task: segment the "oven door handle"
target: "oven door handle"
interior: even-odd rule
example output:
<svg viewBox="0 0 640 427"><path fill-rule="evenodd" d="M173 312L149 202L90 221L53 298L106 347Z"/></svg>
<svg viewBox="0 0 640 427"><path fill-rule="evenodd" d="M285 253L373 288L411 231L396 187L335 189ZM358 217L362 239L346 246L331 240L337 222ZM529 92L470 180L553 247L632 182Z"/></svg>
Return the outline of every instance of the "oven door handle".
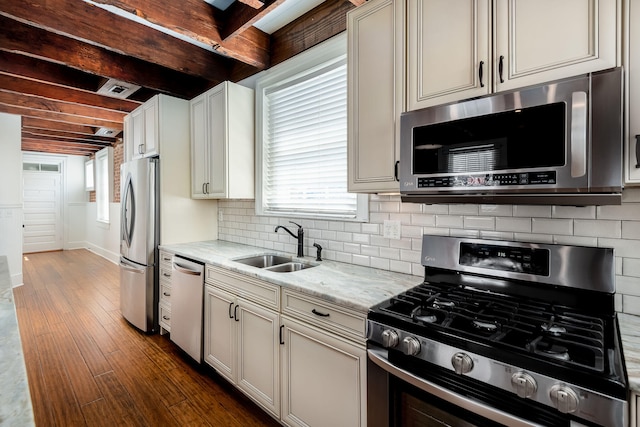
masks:
<svg viewBox="0 0 640 427"><path fill-rule="evenodd" d="M496 409L453 392L441 386L416 376L409 372L396 366L389 362L388 357L388 351L376 349L367 349L368 356L371 361L390 374L424 391L440 398L457 406L496 422L514 427L538 427L541 425L520 418L502 411Z"/></svg>

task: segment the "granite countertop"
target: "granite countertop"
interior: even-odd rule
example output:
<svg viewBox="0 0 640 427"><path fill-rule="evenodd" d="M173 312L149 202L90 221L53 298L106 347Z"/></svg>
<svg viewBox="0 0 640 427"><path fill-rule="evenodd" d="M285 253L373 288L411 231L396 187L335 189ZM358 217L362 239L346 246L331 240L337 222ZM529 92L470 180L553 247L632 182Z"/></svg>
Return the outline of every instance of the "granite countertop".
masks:
<svg viewBox="0 0 640 427"><path fill-rule="evenodd" d="M0 425L15 426L35 426L33 412L22 348L15 308L11 283L6 256L0 256L0 343L0 385Z"/></svg>
<svg viewBox="0 0 640 427"><path fill-rule="evenodd" d="M638 316L622 313L618 313L618 320L622 342L627 373L628 376L629 388L632 392L640 393L640 317Z"/></svg>
<svg viewBox="0 0 640 427"><path fill-rule="evenodd" d="M233 261L235 259L254 255L273 254L293 256L282 252L224 241L204 241L199 242L169 245L161 245L159 249L199 261L224 268L315 296L344 307L366 313L370 307L412 287L420 283L422 279L420 277L327 260L318 262L312 257L305 257L301 260L318 266L290 273L280 273L249 266Z"/></svg>

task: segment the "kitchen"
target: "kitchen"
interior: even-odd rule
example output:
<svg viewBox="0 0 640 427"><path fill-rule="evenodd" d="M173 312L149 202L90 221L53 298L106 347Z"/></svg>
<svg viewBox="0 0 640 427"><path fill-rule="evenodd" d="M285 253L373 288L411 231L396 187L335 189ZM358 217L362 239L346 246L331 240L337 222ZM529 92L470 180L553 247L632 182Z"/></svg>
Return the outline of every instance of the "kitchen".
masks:
<svg viewBox="0 0 640 427"><path fill-rule="evenodd" d="M350 222L301 220L307 237L306 255L314 255L316 250L311 244L316 241L324 248L323 252L325 259L421 277L424 270L420 262L421 240L423 234L447 234L458 236L580 245L616 248L616 309L622 313L638 314L637 302L638 298L636 267L638 257L635 253L638 215L637 204L640 198L632 186L624 189L622 206L574 207L569 206L469 204L437 204L433 205L404 203L396 195L371 195L369 203L369 220L361 223ZM256 215L254 200L221 200L217 202L217 213L213 217L220 240L234 242L295 254L297 242L289 236L272 232L275 225L288 225L289 217L270 218ZM113 241L96 239L97 247L106 249L105 253L117 254L118 248L104 243ZM15 159L20 157L7 160L7 171L15 170ZM400 233L399 240L393 235L397 229ZM12 215L4 214L8 220Z"/></svg>

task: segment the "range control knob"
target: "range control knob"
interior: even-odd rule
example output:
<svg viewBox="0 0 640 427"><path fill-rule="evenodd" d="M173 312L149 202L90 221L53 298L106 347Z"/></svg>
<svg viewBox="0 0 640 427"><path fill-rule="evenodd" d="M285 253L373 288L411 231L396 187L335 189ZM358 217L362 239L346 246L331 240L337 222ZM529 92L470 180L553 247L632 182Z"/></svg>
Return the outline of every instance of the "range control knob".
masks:
<svg viewBox="0 0 640 427"><path fill-rule="evenodd" d="M473 369L474 365L473 361L470 356L463 352L459 352L452 355L451 362L453 367L456 373L460 374L464 374L469 373Z"/></svg>
<svg viewBox="0 0 640 427"><path fill-rule="evenodd" d="M382 339L382 343L383 347L388 348L393 348L397 346L399 342L399 337L396 331L388 329L386 329L381 333Z"/></svg>
<svg viewBox="0 0 640 427"><path fill-rule="evenodd" d="M573 389L565 385L555 384L550 390L549 395L554 407L559 411L563 413L573 413L578 409L579 403L579 398Z"/></svg>
<svg viewBox="0 0 640 427"><path fill-rule="evenodd" d="M519 397L524 398L530 398L536 393L537 389L537 384L534 378L530 375L523 372L519 372L512 375L511 379L511 383L515 391Z"/></svg>
<svg viewBox="0 0 640 427"><path fill-rule="evenodd" d="M415 337L408 336L403 339L403 347L402 349L403 353L409 356L414 356L421 352L421 348L420 343Z"/></svg>

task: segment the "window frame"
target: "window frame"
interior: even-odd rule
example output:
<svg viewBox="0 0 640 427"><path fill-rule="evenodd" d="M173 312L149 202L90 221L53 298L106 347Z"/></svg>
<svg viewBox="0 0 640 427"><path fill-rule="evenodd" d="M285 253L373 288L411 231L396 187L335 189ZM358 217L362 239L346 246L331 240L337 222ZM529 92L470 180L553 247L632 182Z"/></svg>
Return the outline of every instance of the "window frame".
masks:
<svg viewBox="0 0 640 427"><path fill-rule="evenodd" d="M85 191L95 191L95 173L94 158L89 160L85 161L85 165L84 167L85 175L84 179L85 185Z"/></svg>
<svg viewBox="0 0 640 427"><path fill-rule="evenodd" d="M263 187L263 149L265 142L263 136L265 130L266 116L266 110L264 106L266 99L266 93L281 85L285 85L292 80L311 75L331 65L346 61L347 49L347 35L343 33L332 38L325 42L271 68L258 78L255 85L256 103L256 160L255 207L256 215L263 216L286 217L325 220L333 220L359 222L367 222L369 218L368 194L356 194L357 202L357 208L354 216L349 216L298 211L294 212L272 211L265 207L263 201L264 194ZM347 161L347 147L345 147L345 161ZM347 104L347 97L345 97L345 108ZM347 185L345 181L345 191L347 191ZM345 133L345 142L348 137Z"/></svg>
<svg viewBox="0 0 640 427"><path fill-rule="evenodd" d="M114 170L113 147L106 147L95 153L95 180L96 202L96 221L103 224L110 224L110 205L113 201L114 181ZM104 161L106 161L106 176L107 182L103 184L103 176L102 170ZM107 216L101 216L102 207ZM107 206L102 206L105 202Z"/></svg>

